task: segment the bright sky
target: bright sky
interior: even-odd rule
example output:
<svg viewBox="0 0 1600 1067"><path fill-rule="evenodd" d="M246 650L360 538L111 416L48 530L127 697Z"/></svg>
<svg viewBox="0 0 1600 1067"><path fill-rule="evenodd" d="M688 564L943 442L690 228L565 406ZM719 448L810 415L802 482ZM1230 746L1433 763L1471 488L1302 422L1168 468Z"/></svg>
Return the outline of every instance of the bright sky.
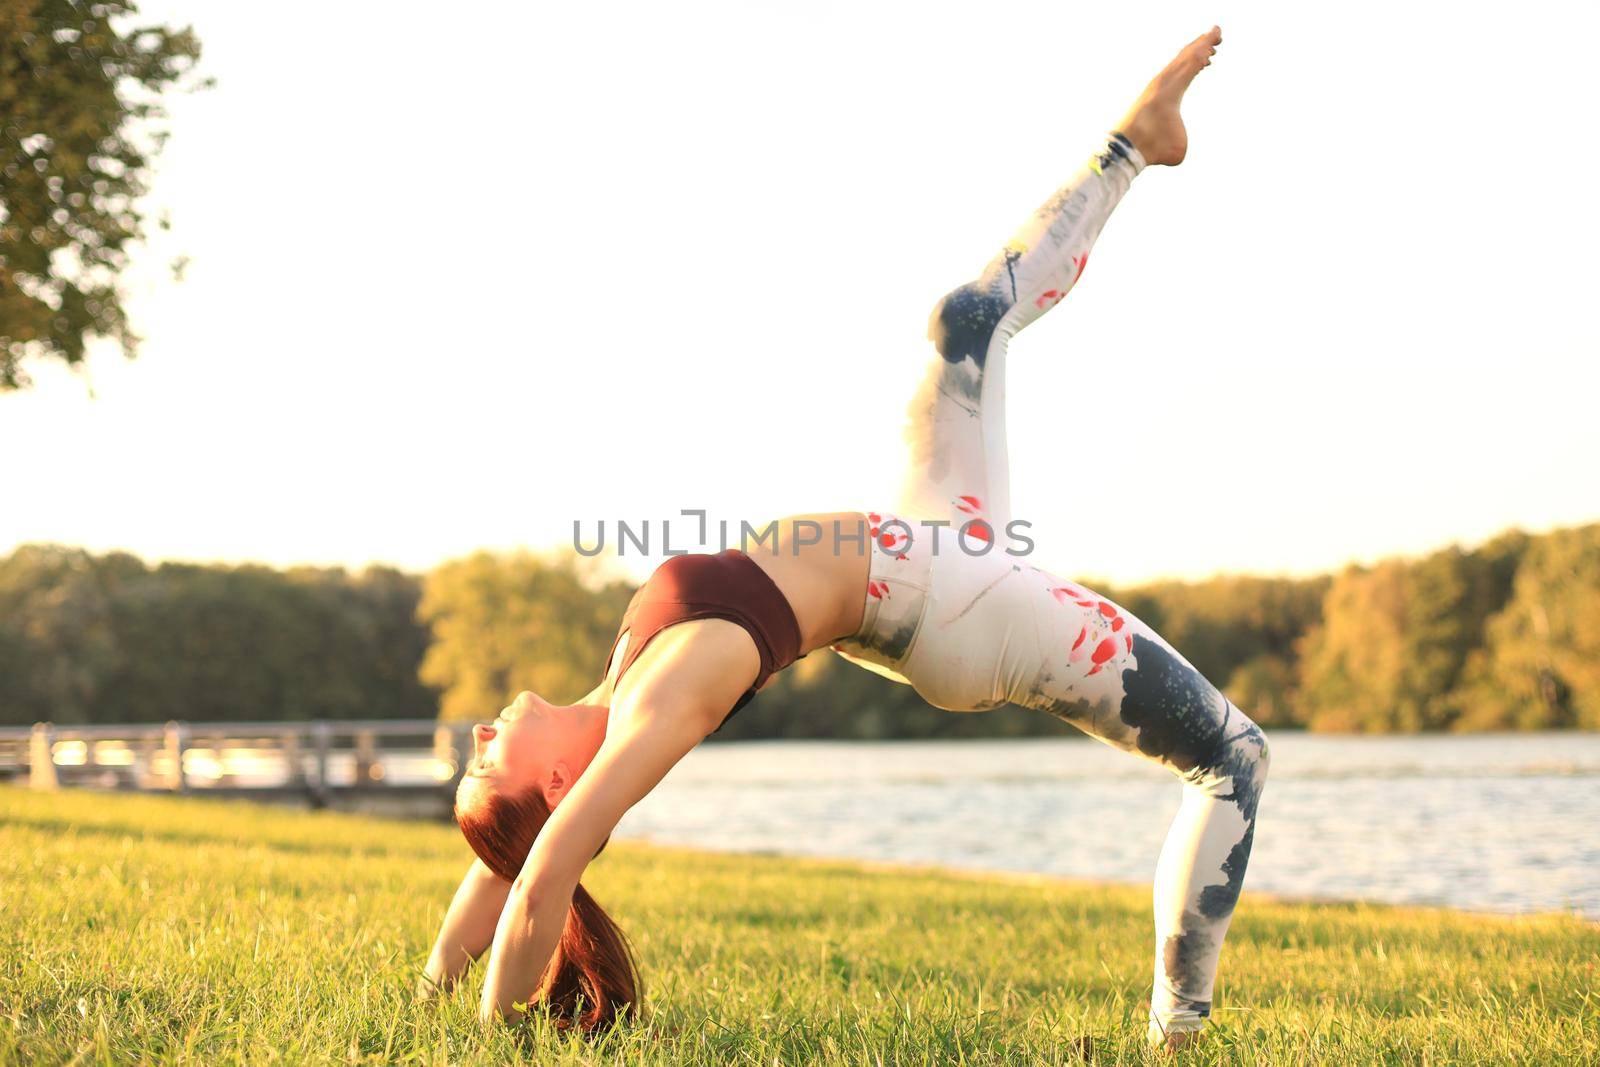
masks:
<svg viewBox="0 0 1600 1067"><path fill-rule="evenodd" d="M102 354L82 376L35 363L35 389L0 399L0 550L43 539L176 559L429 566L475 549L570 544L573 520L667 518L688 507L731 519L890 505L903 411L924 356L926 314L940 294L970 278L1090 152L1151 73L1213 19L1224 27L1223 52L1189 95L1190 161L1141 176L1096 245L1092 267L1067 301L1015 341L1008 372L1014 510L1034 523L1042 566L1121 582L1226 571L1298 572L1600 518L1600 319L1595 313L1600 147L1592 132L1596 5L1186 4L507 4L471 8L285 2L272 6L150 0L145 14L196 24L217 89L179 102L153 196L175 223L139 264L130 308L147 342L137 363ZM192 259L182 284L164 266L178 253Z"/></svg>

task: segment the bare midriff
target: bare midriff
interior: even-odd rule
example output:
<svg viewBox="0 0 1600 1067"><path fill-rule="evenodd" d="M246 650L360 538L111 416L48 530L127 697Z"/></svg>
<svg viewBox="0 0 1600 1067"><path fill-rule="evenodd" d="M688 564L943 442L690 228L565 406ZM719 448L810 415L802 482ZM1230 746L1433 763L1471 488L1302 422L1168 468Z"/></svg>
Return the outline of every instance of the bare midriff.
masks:
<svg viewBox="0 0 1600 1067"><path fill-rule="evenodd" d="M792 607L800 630L802 653L825 647L858 630L863 616L871 546L865 514L858 512L836 512L788 516L775 521L776 537L769 536L761 543L736 544L772 579ZM758 526L756 531L764 533L767 526Z"/></svg>

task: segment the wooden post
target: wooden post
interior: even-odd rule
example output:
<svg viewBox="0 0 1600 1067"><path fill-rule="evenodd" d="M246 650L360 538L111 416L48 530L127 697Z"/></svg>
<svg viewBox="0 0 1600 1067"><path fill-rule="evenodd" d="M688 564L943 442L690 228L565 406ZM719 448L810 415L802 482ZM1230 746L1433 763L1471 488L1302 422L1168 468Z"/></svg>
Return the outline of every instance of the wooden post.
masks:
<svg viewBox="0 0 1600 1067"><path fill-rule="evenodd" d="M306 777L300 736L298 732L291 732L282 737L282 755L287 771L286 785L291 788L306 785Z"/></svg>
<svg viewBox="0 0 1600 1067"><path fill-rule="evenodd" d="M145 736L139 743L134 768L134 779L136 787L142 789L155 789L159 787L154 772L156 757L162 742L152 733Z"/></svg>
<svg viewBox="0 0 1600 1067"><path fill-rule="evenodd" d="M358 785L367 785L381 780L383 771L378 759L376 734L371 730L358 730L355 736L355 780Z"/></svg>
<svg viewBox="0 0 1600 1067"><path fill-rule="evenodd" d="M329 778L329 756L331 745L331 728L325 720L313 721L311 729L314 753L315 773L311 788L313 806L320 807L326 806L330 797Z"/></svg>
<svg viewBox="0 0 1600 1067"><path fill-rule="evenodd" d="M188 791L183 757L188 746L188 729L186 724L178 721L169 721L164 728L164 749L171 768L169 787L173 792L184 793Z"/></svg>
<svg viewBox="0 0 1600 1067"><path fill-rule="evenodd" d="M31 788L41 790L56 790L59 786L53 756L53 725L45 722L33 724L30 736L30 765L29 784Z"/></svg>

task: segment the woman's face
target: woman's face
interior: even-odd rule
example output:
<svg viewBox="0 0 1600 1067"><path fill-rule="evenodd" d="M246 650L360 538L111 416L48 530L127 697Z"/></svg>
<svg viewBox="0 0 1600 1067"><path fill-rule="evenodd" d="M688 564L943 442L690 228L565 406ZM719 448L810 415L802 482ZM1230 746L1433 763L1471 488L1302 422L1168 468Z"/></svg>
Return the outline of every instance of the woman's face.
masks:
<svg viewBox="0 0 1600 1067"><path fill-rule="evenodd" d="M523 692L491 722L473 726L473 753L457 791L458 811L471 808L482 791L519 794L535 788L541 792L548 807L554 809L594 757L604 740L609 712L605 706L577 705L553 705L531 692Z"/></svg>
<svg viewBox="0 0 1600 1067"><path fill-rule="evenodd" d="M473 726L473 757L466 771L470 776L495 779L499 784L515 789L531 785L546 786L552 765L565 757L574 733L562 709L552 705L535 694L524 691L490 723L481 723Z"/></svg>

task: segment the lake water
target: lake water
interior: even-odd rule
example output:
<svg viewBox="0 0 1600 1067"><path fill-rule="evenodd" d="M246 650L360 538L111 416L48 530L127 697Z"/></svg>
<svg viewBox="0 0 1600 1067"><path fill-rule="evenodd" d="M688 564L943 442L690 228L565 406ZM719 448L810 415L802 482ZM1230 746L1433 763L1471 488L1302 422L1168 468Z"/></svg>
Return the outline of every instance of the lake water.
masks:
<svg viewBox="0 0 1600 1067"><path fill-rule="evenodd" d="M996 741L900 742L748 742L705 745L691 753L620 825L616 835L700 848L848 858L1149 883L1166 829L1180 801L1180 784L1166 771L1092 741L1071 738ZM1511 912L1571 910L1600 919L1600 733L1359 738L1316 736L1273 732L1273 760L1245 889L1294 896L1447 905L1466 909Z"/></svg>

